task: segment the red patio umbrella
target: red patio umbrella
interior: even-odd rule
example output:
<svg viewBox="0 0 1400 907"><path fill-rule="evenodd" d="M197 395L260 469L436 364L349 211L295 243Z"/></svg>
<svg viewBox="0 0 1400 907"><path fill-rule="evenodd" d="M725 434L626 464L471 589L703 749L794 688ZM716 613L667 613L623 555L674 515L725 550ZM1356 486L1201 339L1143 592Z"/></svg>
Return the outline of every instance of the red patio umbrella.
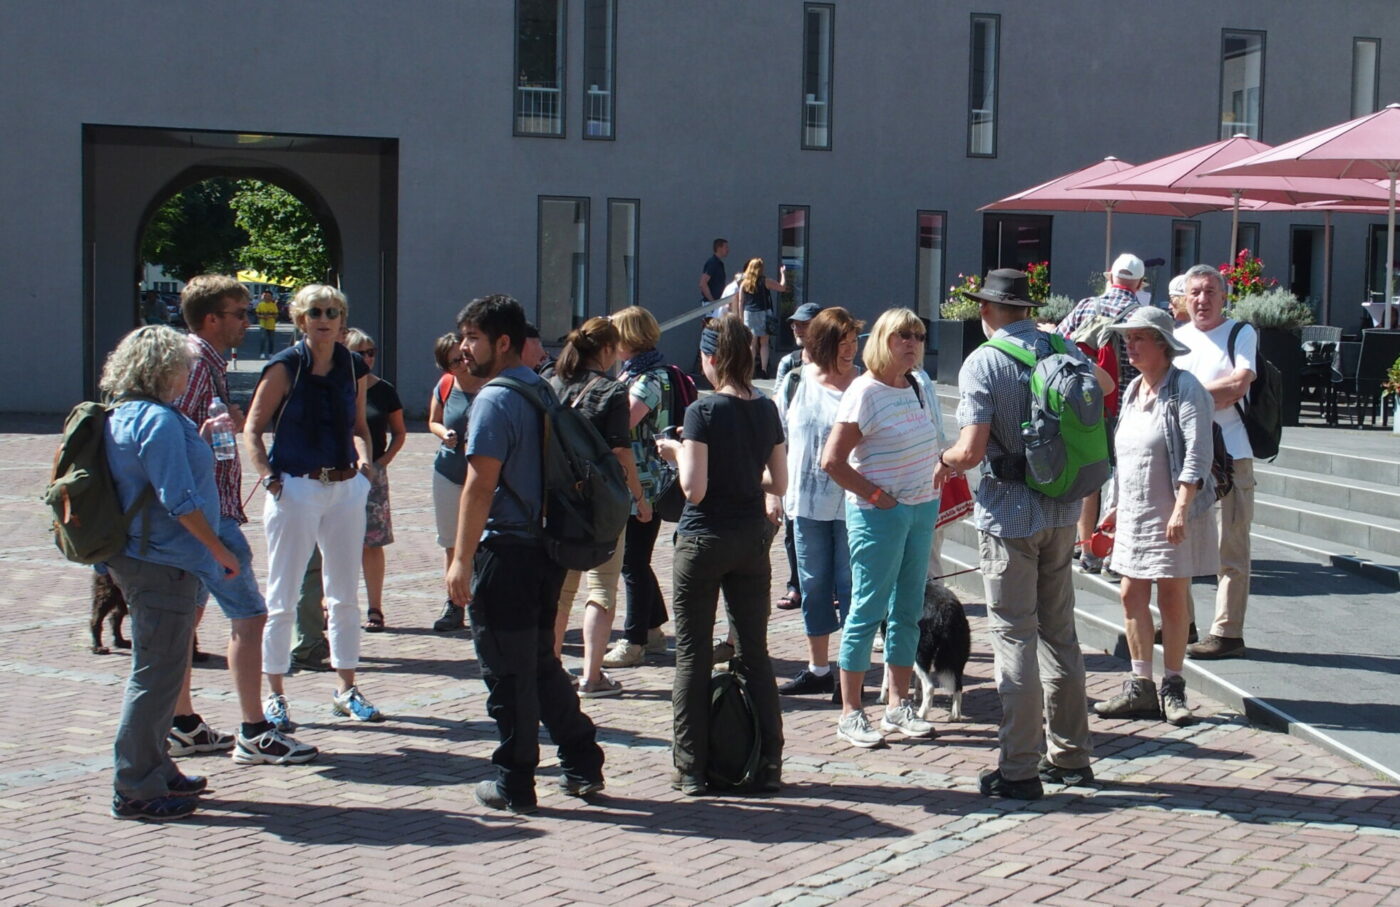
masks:
<svg viewBox="0 0 1400 907"><path fill-rule="evenodd" d="M1400 172L1400 104L1392 104L1379 111L1302 137L1264 152L1219 168L1218 175L1281 176L1298 176L1319 179L1337 179L1386 180L1388 184L1387 207L1387 258L1385 302L1394 300L1394 264L1396 185ZM1387 303L1384 325L1388 330L1391 325L1390 307Z"/></svg>
<svg viewBox="0 0 1400 907"><path fill-rule="evenodd" d="M1085 188L1108 188L1163 192L1186 192L1230 199L1233 207L1230 257L1232 261L1237 250L1239 209L1243 200L1295 204L1311 201L1350 199L1380 199L1385 197L1379 187L1362 179L1324 180L1276 175L1219 175L1218 171L1227 165L1269 150L1270 146L1242 135L1167 156L1118 173Z"/></svg>
<svg viewBox="0 0 1400 907"><path fill-rule="evenodd" d="M1178 192L1156 192L1131 189L1083 189L1082 185L1110 178L1114 174L1130 169L1133 165L1110 156L1097 163L1064 175L979 208L983 211L994 210L1087 212L1105 211L1106 215L1105 268L1109 268L1112 258L1112 218L1114 213L1161 215L1177 217L1191 217L1204 212L1220 210L1227 206L1220 198L1200 197Z"/></svg>

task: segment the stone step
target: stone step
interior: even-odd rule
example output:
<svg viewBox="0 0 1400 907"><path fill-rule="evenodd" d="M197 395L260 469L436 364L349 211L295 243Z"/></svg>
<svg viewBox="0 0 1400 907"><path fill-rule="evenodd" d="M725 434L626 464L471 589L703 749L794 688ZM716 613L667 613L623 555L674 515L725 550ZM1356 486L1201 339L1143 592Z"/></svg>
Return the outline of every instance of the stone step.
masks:
<svg viewBox="0 0 1400 907"><path fill-rule="evenodd" d="M1266 528L1277 529L1310 537L1319 541L1319 547L1338 553L1352 553L1360 551L1400 552L1400 520L1365 514L1356 514L1343 508L1308 502L1299 502L1269 495L1258 494L1255 500L1254 525L1262 531Z"/></svg>
<svg viewBox="0 0 1400 907"><path fill-rule="evenodd" d="M1285 435L1285 443L1281 446L1279 456L1271 463L1257 462L1256 469L1273 467L1341 479L1352 479L1393 488L1400 487L1400 454L1384 449L1363 455L1338 452L1314 445L1290 445ZM1338 433L1331 441L1339 447L1345 447L1351 439Z"/></svg>
<svg viewBox="0 0 1400 907"><path fill-rule="evenodd" d="M1253 539L1287 547L1304 555L1320 564L1326 564L1373 581L1391 589L1400 589L1400 554L1367 550L1338 551L1339 546L1328 540L1269 527L1262 527L1256 524L1251 534Z"/></svg>
<svg viewBox="0 0 1400 907"><path fill-rule="evenodd" d="M1258 485L1256 493L1293 502L1320 504L1341 508L1357 514L1366 514L1400 521L1400 484L1386 484L1355 478L1346 478L1291 468L1285 468L1271 463L1255 462L1255 475Z"/></svg>

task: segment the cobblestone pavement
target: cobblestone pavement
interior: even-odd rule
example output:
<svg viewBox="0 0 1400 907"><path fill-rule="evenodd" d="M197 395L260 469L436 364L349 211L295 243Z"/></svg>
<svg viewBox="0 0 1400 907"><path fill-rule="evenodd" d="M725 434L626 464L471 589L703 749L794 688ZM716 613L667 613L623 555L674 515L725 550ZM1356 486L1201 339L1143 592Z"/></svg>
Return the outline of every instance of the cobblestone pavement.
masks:
<svg viewBox="0 0 1400 907"><path fill-rule="evenodd" d="M473 802L471 784L486 776L494 738L469 641L427 630L441 599L440 554L432 542L429 494L430 436L415 433L392 471L397 543L389 550L388 633L365 636L362 686L391 719L380 725L359 725L330 717L328 675L297 675L287 682L300 737L324 750L319 761L300 767L239 767L223 756L184 759L183 769L212 779L202 811L185 822L155 827L109 819L111 745L127 664L126 655L90 655L86 643L88 571L62 561L45 534L46 517L37 501L56 439L52 433L0 434L0 668L8 711L0 752L0 903L308 903L733 904L920 903L1400 903L1400 804L1395 788L1303 741L1251 728L1213 702L1196 701L1200 723L1182 730L1147 721L1094 723L1100 789L1050 789L1039 803L991 802L976 794L976 772L994 764L998 710L980 604L969 603L975 637L963 723L939 722L939 739L856 752L834 739L835 710L818 696L785 700L785 790L774 798L683 798L667 786L672 655L615 675L627 686L624 697L587 702L607 752L607 797L590 806L559 794L552 757L540 769L541 812L527 819L486 812ZM195 670L196 702L212 724L229 730L237 717L222 658ZM798 617L775 611L771 635L779 676L791 676L805 657ZM1088 652L1090 695L1106 697L1121 683L1122 663ZM200 630L204 649L217 653L227 625L214 607ZM662 542L656 564L669 587L669 546ZM575 619L565 659L574 663L581 651ZM261 563L263 539L257 521L248 527Z"/></svg>

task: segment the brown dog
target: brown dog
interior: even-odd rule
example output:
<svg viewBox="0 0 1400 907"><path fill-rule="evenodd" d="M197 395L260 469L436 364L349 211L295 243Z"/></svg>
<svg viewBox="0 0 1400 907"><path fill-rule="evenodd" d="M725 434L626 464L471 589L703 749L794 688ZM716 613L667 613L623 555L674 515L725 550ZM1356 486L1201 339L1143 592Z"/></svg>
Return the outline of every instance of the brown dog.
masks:
<svg viewBox="0 0 1400 907"><path fill-rule="evenodd" d="M110 649L103 644L102 624L105 619L110 627L115 648L130 649L132 643L122 635L122 624L129 612L123 593L108 573L93 573L90 631L92 640L91 651L95 654L110 654ZM193 641L192 661L197 664L206 662L210 656L200 650L196 632Z"/></svg>

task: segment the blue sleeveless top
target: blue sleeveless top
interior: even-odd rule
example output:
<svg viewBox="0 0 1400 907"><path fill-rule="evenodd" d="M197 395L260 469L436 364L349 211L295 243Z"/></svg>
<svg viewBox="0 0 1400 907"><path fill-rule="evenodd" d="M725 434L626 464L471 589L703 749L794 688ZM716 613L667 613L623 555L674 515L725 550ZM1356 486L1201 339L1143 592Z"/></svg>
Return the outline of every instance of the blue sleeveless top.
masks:
<svg viewBox="0 0 1400 907"><path fill-rule="evenodd" d="M335 345L330 373L324 376L312 375L313 362L308 344L304 340L275 355L262 370L264 375L273 367L286 368L291 388L274 423L275 437L268 457L274 472L291 475L304 475L317 472L324 467L339 469L351 466L357 460L353 442L358 382L369 370L362 358L339 344Z"/></svg>

